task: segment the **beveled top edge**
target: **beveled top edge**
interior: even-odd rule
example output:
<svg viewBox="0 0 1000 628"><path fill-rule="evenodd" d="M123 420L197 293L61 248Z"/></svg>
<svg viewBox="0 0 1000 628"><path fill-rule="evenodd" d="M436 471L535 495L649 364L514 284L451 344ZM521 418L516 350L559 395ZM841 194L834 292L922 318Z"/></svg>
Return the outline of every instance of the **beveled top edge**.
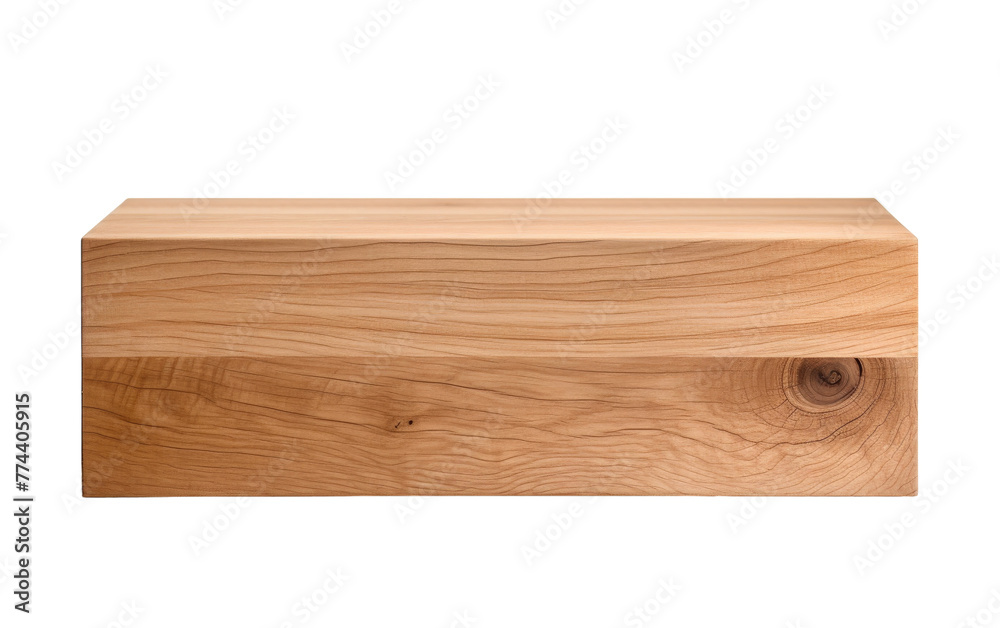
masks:
<svg viewBox="0 0 1000 628"><path fill-rule="evenodd" d="M454 199L378 199L127 199L84 237L97 240L142 239L302 239L325 238L351 240L522 240L835 239L886 239L917 241L876 199Z"/></svg>

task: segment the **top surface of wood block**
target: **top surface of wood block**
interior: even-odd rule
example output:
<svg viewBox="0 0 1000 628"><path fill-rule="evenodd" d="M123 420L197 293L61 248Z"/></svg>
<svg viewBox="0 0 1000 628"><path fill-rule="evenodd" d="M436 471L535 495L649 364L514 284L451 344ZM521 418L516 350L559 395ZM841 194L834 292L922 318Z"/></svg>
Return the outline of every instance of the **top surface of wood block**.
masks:
<svg viewBox="0 0 1000 628"><path fill-rule="evenodd" d="M558 199L550 201L528 199L128 199L84 237L91 240L205 238L391 240L503 240L507 239L578 240L659 240L710 239L733 240L790 239L844 240L873 239L915 242L915 237L874 199Z"/></svg>

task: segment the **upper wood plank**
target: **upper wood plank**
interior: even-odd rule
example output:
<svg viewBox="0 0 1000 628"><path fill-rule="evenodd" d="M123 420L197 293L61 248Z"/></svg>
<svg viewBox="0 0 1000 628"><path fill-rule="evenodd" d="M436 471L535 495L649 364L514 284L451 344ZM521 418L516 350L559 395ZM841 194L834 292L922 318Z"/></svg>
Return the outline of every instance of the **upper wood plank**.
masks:
<svg viewBox="0 0 1000 628"><path fill-rule="evenodd" d="M387 241L428 239L436 241L475 240L663 240L860 239L877 239L915 242L915 238L874 199L368 199L128 199L85 236L85 240L204 238L209 239L282 239L321 238Z"/></svg>
<svg viewBox="0 0 1000 628"><path fill-rule="evenodd" d="M85 356L365 356L386 354L418 356L758 356L837 356L912 357L917 350L917 241L873 200L562 200L534 213L522 213L534 200L249 200L214 201L128 200L83 239L83 352Z"/></svg>

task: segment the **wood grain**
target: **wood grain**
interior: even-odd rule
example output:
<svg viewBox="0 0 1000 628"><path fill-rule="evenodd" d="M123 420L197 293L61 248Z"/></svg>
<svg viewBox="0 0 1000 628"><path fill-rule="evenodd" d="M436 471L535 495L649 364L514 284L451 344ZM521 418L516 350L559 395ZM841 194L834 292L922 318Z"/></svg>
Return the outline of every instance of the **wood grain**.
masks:
<svg viewBox="0 0 1000 628"><path fill-rule="evenodd" d="M665 494L904 495L916 491L916 239L873 200L561 200L540 208L522 200L158 200L129 200L83 239L84 491L87 496L191 495L514 494Z"/></svg>

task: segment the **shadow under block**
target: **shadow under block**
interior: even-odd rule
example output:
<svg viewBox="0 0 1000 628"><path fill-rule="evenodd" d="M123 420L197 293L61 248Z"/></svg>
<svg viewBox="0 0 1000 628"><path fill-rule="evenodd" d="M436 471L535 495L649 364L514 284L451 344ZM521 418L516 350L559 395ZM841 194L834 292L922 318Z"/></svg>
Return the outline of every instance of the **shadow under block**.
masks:
<svg viewBox="0 0 1000 628"><path fill-rule="evenodd" d="M914 495L917 488L917 240L875 201L867 199L758 199L754 200L564 199L542 206L526 200L223 200L128 200L83 238L83 487L85 496L481 494Z"/></svg>

